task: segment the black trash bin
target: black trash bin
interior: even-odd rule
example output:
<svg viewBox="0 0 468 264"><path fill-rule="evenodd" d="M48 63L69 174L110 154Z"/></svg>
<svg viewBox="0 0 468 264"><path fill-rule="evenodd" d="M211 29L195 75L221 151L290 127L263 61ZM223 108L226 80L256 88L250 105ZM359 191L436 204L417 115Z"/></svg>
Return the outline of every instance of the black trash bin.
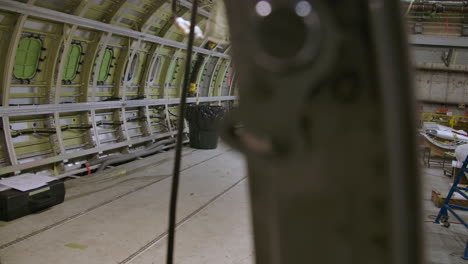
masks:
<svg viewBox="0 0 468 264"><path fill-rule="evenodd" d="M218 140L218 126L221 120L225 113L225 108L221 106L199 105L190 105L187 109L187 113L186 118L188 121L190 131L189 135L190 141L190 145L192 148L203 149L213 149L217 148Z"/></svg>

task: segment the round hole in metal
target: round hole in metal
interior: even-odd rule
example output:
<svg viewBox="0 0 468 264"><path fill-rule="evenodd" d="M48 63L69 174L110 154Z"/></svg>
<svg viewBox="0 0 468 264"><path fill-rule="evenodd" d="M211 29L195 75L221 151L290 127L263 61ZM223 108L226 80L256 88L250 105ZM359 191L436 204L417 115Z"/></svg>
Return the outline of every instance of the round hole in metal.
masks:
<svg viewBox="0 0 468 264"><path fill-rule="evenodd" d="M269 15L265 17L260 21L259 30L261 47L264 49L267 54L275 58L282 59L287 59L292 58L298 54L302 49L306 40L307 32L307 27L303 18L297 15L296 11L290 8L278 8Z"/></svg>

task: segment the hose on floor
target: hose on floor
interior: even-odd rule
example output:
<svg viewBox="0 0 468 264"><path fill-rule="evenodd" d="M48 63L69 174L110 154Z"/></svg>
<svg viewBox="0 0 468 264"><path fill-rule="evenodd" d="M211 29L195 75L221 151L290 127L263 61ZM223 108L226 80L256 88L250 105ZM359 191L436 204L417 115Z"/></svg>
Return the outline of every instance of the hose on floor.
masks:
<svg viewBox="0 0 468 264"><path fill-rule="evenodd" d="M167 144L173 143L175 139L171 139L163 140L156 143L152 145L146 149L134 152L129 154L119 155L103 158L102 160L92 161L88 163L90 166L95 165L101 163L101 164L97 170L97 174L102 171L107 167L111 165L130 161L140 157L147 156L154 154L163 150L164 146Z"/></svg>

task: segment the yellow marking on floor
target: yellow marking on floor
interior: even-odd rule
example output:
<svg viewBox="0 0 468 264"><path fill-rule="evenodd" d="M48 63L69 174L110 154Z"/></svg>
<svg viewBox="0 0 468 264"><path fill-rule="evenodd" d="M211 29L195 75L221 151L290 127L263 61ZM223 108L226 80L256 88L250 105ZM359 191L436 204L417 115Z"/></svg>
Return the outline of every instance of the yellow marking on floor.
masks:
<svg viewBox="0 0 468 264"><path fill-rule="evenodd" d="M458 53L458 51L456 51L454 56L453 63L451 64L456 64Z"/></svg>
<svg viewBox="0 0 468 264"><path fill-rule="evenodd" d="M127 172L127 171L125 168L124 170L120 170L116 172L111 175L112 177L126 174Z"/></svg>
<svg viewBox="0 0 468 264"><path fill-rule="evenodd" d="M83 250L87 248L88 248L88 246L74 243L67 243L69 244L65 244L65 246L76 249L80 249Z"/></svg>

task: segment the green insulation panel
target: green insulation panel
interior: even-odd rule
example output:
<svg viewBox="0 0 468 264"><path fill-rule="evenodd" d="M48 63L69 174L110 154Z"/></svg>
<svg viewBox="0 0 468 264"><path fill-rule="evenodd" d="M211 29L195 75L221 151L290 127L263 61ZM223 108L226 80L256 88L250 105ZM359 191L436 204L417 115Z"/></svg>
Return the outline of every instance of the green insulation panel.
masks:
<svg viewBox="0 0 468 264"><path fill-rule="evenodd" d="M15 78L19 79L26 80L32 79L35 75L38 69L39 62L42 48L42 42L39 38L27 37L20 40L15 59L14 68L13 74Z"/></svg>
<svg viewBox="0 0 468 264"><path fill-rule="evenodd" d="M106 49L104 55L99 71L98 80L96 81L100 82L104 82L107 79L112 61L113 54L113 50L111 49Z"/></svg>
<svg viewBox="0 0 468 264"><path fill-rule="evenodd" d="M78 44L72 44L70 47L68 54L66 57L64 65L63 74L63 78L61 78L65 81L70 81L74 80L77 74L82 52L82 46Z"/></svg>

